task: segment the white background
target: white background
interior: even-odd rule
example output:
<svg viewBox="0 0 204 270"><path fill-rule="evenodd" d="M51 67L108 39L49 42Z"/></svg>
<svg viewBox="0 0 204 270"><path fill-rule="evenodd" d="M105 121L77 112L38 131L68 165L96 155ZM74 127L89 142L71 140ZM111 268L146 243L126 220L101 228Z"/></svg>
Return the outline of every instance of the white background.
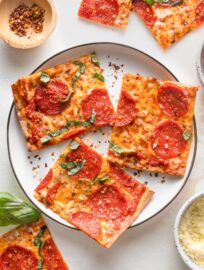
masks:
<svg viewBox="0 0 204 270"><path fill-rule="evenodd" d="M200 84L197 76L196 67L196 61L199 51L204 40L204 26L196 30L188 35L169 49L165 51L161 49L144 25L135 14L131 14L129 18L129 25L125 31L111 29L95 25L81 20L77 18L77 11L80 0L55 0L58 16L58 21L56 29L53 34L45 44L38 48L24 51L15 49L9 47L2 41L0 41L0 182L0 191L9 191L24 197L22 192L19 187L11 170L7 154L6 133L7 118L12 101L12 95L10 87L11 83L15 82L18 77L29 74L33 70L42 62L54 54L75 45L97 41L111 41L126 44L137 48L149 54L167 66L176 76L181 82L195 85ZM177 253L174 243L173 232L174 221L177 213L180 207L187 198L199 191L204 190L204 168L203 164L204 156L204 89L201 87L197 96L196 109L196 116L198 131L198 149L194 167L188 182L183 190L180 194L170 206L160 214L141 226L126 231L116 242L111 249L104 249L84 235L80 232L65 228L46 218L47 222L60 249L71 270L134 270L147 270L151 269L164 270L188 270ZM0 229L0 233L3 233L4 229Z"/></svg>

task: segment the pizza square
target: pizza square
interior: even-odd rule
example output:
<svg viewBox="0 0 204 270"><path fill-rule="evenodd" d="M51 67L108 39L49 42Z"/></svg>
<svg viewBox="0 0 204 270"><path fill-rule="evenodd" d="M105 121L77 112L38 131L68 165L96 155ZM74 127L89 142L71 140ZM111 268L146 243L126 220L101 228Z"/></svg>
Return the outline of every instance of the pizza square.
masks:
<svg viewBox="0 0 204 270"><path fill-rule="evenodd" d="M198 27L204 23L204 0L171 0L167 1L141 0L134 0L133 6L133 10L140 16L155 38L163 48L167 48L189 32Z"/></svg>
<svg viewBox="0 0 204 270"><path fill-rule="evenodd" d="M111 162L138 170L144 170L182 176L185 172L188 156L193 135L193 119L195 98L198 87L187 86L175 81L162 81L154 78L150 78L139 75L125 74L123 78L122 88L117 108L115 125L113 129L108 158Z"/></svg>
<svg viewBox="0 0 204 270"><path fill-rule="evenodd" d="M58 249L55 244L49 231L42 218L35 222L28 225L23 225L14 229L0 237L0 270L32 270L36 269L47 270L69 270L63 259Z"/></svg>
<svg viewBox="0 0 204 270"><path fill-rule="evenodd" d="M117 27L123 29L125 28L128 22L128 16L132 7L132 0L82 0L78 13L78 16L84 19L92 21L96 23L102 24L104 25Z"/></svg>
<svg viewBox="0 0 204 270"><path fill-rule="evenodd" d="M117 166L108 162L107 160L91 148L82 142L79 138L75 138L66 148L54 165L36 189L34 194L36 198L64 219L82 231L102 245L106 247L110 247L123 231L124 231L132 224L153 195L153 192L145 185L140 183Z"/></svg>
<svg viewBox="0 0 204 270"><path fill-rule="evenodd" d="M54 144L102 126L108 126L113 124L114 118L114 110L106 87L98 59L95 53L83 56L65 63L31 75L27 77L20 78L12 87L17 114L24 134L27 142L28 151L38 150L46 146Z"/></svg>

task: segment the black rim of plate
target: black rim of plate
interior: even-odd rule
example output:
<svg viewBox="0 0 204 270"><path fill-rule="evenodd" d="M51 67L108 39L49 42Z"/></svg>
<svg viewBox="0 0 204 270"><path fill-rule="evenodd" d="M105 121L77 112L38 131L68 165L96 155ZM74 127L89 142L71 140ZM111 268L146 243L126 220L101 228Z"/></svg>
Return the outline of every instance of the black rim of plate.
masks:
<svg viewBox="0 0 204 270"><path fill-rule="evenodd" d="M88 43L71 47L71 48L61 51L52 56L39 65L31 74L35 73L37 71L44 65L49 61L58 56L68 51L89 46L98 45L107 45L120 46L134 51L143 55L152 60L165 69L175 80L175 81L179 81L178 80L174 74L164 65L160 62L148 54L142 51L130 46L123 44L111 42L95 42L91 43ZM64 224L53 217L52 217L43 210L38 207L35 202L31 199L22 185L20 180L19 180L15 171L11 156L9 140L9 133L10 121L11 117L14 107L14 102L13 102L10 109L7 122L7 147L10 164L14 175L19 185L26 196L31 203L37 208L46 216L59 224L71 229L78 230L77 228L73 227L68 224ZM194 116L193 120L195 144L192 160L188 173L184 182L182 186L171 200L158 211L145 220L140 222L140 223L133 225L132 224L128 229L136 227L148 221L159 214L171 204L183 189L189 178L193 168L195 160L197 149L197 129L195 117ZM57 213L52 212L55 214Z"/></svg>

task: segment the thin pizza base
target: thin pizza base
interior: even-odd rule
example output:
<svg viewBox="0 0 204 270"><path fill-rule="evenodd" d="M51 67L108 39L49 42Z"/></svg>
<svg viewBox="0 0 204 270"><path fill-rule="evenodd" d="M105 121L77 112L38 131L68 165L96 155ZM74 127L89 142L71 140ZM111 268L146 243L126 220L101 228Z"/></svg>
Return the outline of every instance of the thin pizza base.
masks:
<svg viewBox="0 0 204 270"><path fill-rule="evenodd" d="M154 78L146 77L139 75L125 74L123 78L122 89L129 93L135 101L135 109L136 113L132 122L127 125L120 127L114 127L113 129L111 142L125 150L127 153L117 153L110 148L109 151L108 160L117 164L138 170L143 170L160 173L167 173L167 174L183 176L185 172L188 156L193 135L193 120L195 97L198 87L185 86L178 82L164 81L158 80ZM192 135L186 143L185 151L176 157L165 159L158 157L152 147L152 137L154 128L160 123L167 120L173 120L186 130ZM174 85L178 86L188 92L189 99L189 105L187 113L181 117L175 119L164 114L160 108L157 100L158 90L160 87L166 83L170 83Z"/></svg>
<svg viewBox="0 0 204 270"><path fill-rule="evenodd" d="M107 22L99 20L100 16L100 10L103 10L103 1L100 5L99 3L100 9L99 11L95 10L94 4L100 1L96 0L91 0L93 1L87 0L82 0L78 13L78 16L82 18L83 19L97 23L105 25L110 26L116 27L122 29L126 28L126 27L128 23L128 16L131 10L132 6L132 1L130 0L117 0L118 6L118 14L116 15L115 16L113 20L110 20L110 18L107 18ZM87 4L88 3L90 9L92 9L93 15L88 18L87 18L86 14ZM98 13L98 20L96 15Z"/></svg>
<svg viewBox="0 0 204 270"><path fill-rule="evenodd" d="M40 79L42 72L35 73L29 76L20 78L12 87L15 105L20 124L27 142L27 147L29 151L39 150L50 145L56 144L69 138L86 132L97 128L94 124L88 126L72 126L66 131L56 136L51 137L53 138L45 143L41 143L41 139L47 136L50 132L53 133L66 127L67 123L70 121L85 121L82 108L82 101L94 89L106 89L105 82L93 77L93 74L102 75L102 69L91 61L91 55L86 55L43 71L49 75L52 80L59 80L68 87L70 91L69 93L73 92L68 103L62 112L54 115L46 114L39 110L36 104L36 93L39 88L44 90ZM74 87L72 84L72 80L80 68L79 65L74 64L74 61L82 62L85 66L85 72L78 78ZM107 92L109 106L113 109L110 99ZM46 98L44 104L46 105Z"/></svg>
<svg viewBox="0 0 204 270"><path fill-rule="evenodd" d="M85 153L80 147L78 151L83 152L84 159L87 153L92 153L91 156L98 155L98 161L90 161L98 172L98 176L94 175L95 178L91 180L83 177L76 179L77 176L68 176L67 171L60 166L66 161L66 157L73 151L78 150L71 150L69 145L68 145L47 175L37 188L34 194L36 198L63 218L84 232L89 236L105 247L110 247L123 231L125 231L134 221L151 198L154 193L148 187L138 182L115 165L111 164L103 157L99 157L100 155L90 148L86 148ZM98 182L91 182L98 178L102 178L108 175L108 181ZM76 141L85 148L84 143L77 138ZM49 194L51 190L55 190L51 199ZM84 167L84 173L88 172L88 167ZM81 219L76 219L76 215L82 215ZM90 164L87 157L87 163L90 169ZM121 202L121 209L118 208Z"/></svg>
<svg viewBox="0 0 204 270"><path fill-rule="evenodd" d="M164 48L168 48L169 47L176 42L181 38L191 31L197 28L204 22L204 18L202 22L196 19L196 8L198 4L203 1L191 0L184 0L183 4L173 7L169 5L161 5L156 3L151 6L143 2L143 7L141 10L141 5L140 3L144 0L135 0L135 3L133 3L133 8L144 21L144 22L160 45Z"/></svg>
<svg viewBox="0 0 204 270"><path fill-rule="evenodd" d="M38 260L39 260L39 254L38 247L34 245L34 240L37 235L42 227L45 226L45 222L41 217L39 220L28 225L23 225L16 228L12 230L0 237L0 254L2 254L4 250L11 246L17 246L28 249L30 251L35 255ZM56 261L59 263L62 270L68 270L68 268L65 263L60 253L55 245L51 235L48 229L47 227L42 237L43 240L45 240L45 243L48 242L53 246L57 254L52 254L53 256L56 255ZM47 265L43 265L43 270L51 270L46 267L46 266ZM50 261L50 256L49 259ZM47 259L46 257L45 260Z"/></svg>

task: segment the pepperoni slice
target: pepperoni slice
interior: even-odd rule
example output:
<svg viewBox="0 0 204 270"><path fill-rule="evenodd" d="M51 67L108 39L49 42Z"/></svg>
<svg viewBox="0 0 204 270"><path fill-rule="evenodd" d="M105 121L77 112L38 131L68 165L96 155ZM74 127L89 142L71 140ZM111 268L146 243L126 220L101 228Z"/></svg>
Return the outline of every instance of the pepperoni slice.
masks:
<svg viewBox="0 0 204 270"><path fill-rule="evenodd" d="M135 116L135 101L129 93L123 90L122 90L120 98L118 105L116 117L115 126L116 126L120 127L125 126L132 122Z"/></svg>
<svg viewBox="0 0 204 270"><path fill-rule="evenodd" d="M89 204L92 210L92 213L98 218L104 220L114 220L121 219L128 214L127 210L128 206L127 201L125 197L119 190L119 189L113 186L102 186L97 190L90 196L88 204Z"/></svg>
<svg viewBox="0 0 204 270"><path fill-rule="evenodd" d="M62 257L53 240L51 239L50 239L45 242L45 243L42 250L43 258L44 258L43 263L46 267L46 269L53 270L68 270L68 268L64 261Z"/></svg>
<svg viewBox="0 0 204 270"><path fill-rule="evenodd" d="M116 18L119 12L119 8L118 1L116 0L83 0L80 7L78 14L80 17L100 23L109 25L113 25Z"/></svg>
<svg viewBox="0 0 204 270"><path fill-rule="evenodd" d="M67 98L70 93L70 91L67 85L59 79L52 79L48 84L44 86L40 86L40 87L36 89L35 95L35 99L37 107L38 110L43 113L49 115L55 115L60 113L67 107L69 100L67 100Z"/></svg>
<svg viewBox="0 0 204 270"><path fill-rule="evenodd" d="M200 2L199 0L195 10L196 20L199 24L204 23L204 0L200 0Z"/></svg>
<svg viewBox="0 0 204 270"><path fill-rule="evenodd" d="M101 234L101 226L99 220L95 219L91 213L86 212L82 211L78 211L72 215L71 220L73 224L74 225L81 230L85 232L93 238L98 240Z"/></svg>
<svg viewBox="0 0 204 270"><path fill-rule="evenodd" d="M184 130L183 129L179 124L173 121L167 120L160 122L155 128L153 132L152 139L152 147L155 153L160 157L164 159L168 159L176 157L183 153L187 145L187 141L184 140L183 135Z"/></svg>
<svg viewBox="0 0 204 270"><path fill-rule="evenodd" d="M187 113L188 111L188 104L189 106L188 97L188 93L182 88L174 84L170 83L166 83L159 88L158 93L158 102L160 107L164 114L171 117L180 117Z"/></svg>
<svg viewBox="0 0 204 270"><path fill-rule="evenodd" d="M81 142L79 147L75 150L73 150L67 154L66 161L69 162L75 161L78 163L82 162L82 160L86 160L86 162L83 168L78 172L74 175L71 177L78 179L83 178L92 180L96 177L97 177L101 169L102 163L102 158L97 152L93 150L89 147L83 143Z"/></svg>
<svg viewBox="0 0 204 270"><path fill-rule="evenodd" d="M73 138L80 135L84 133L88 130L86 127L80 127L78 128L77 128L66 133L62 136L62 140L63 138L64 140L69 138Z"/></svg>
<svg viewBox="0 0 204 270"><path fill-rule="evenodd" d="M38 261L34 253L30 250L26 248L17 245L13 245L6 248L1 255L0 260L0 269L3 270L28 270L35 269L37 270L37 265Z"/></svg>
<svg viewBox="0 0 204 270"><path fill-rule="evenodd" d="M46 196L46 201L47 205L51 205L54 199L54 197L55 197L58 190L61 185L61 184L60 182L55 184L50 188L49 189Z"/></svg>
<svg viewBox="0 0 204 270"><path fill-rule="evenodd" d="M153 8L147 3L145 1L141 0L135 0L133 4L133 7L136 12L140 15L148 27L152 28L156 20L156 16L155 16Z"/></svg>
<svg viewBox="0 0 204 270"><path fill-rule="evenodd" d="M53 175L53 173L52 169L50 169L47 175L43 178L38 186L35 190L37 192L43 189L51 182Z"/></svg>
<svg viewBox="0 0 204 270"><path fill-rule="evenodd" d="M95 89L91 91L91 93L86 96L82 102L82 107L83 115L86 120L90 119L91 115L93 111L97 114L94 121L94 125L97 126L104 126L113 124L114 120L114 111L110 98L106 89Z"/></svg>

